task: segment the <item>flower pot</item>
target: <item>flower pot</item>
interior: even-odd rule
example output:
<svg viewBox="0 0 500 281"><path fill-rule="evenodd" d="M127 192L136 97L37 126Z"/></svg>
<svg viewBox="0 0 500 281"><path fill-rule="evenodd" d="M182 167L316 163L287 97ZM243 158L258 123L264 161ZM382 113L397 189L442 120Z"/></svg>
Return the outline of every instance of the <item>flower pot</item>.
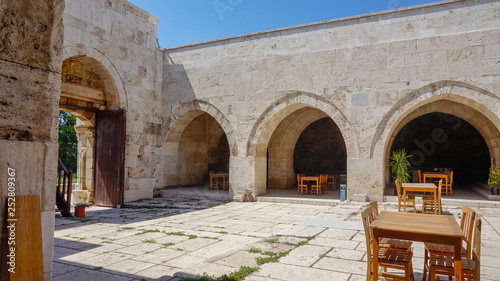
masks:
<svg viewBox="0 0 500 281"><path fill-rule="evenodd" d="M75 215L76 217L80 217L85 218L85 207L81 207L75 206Z"/></svg>

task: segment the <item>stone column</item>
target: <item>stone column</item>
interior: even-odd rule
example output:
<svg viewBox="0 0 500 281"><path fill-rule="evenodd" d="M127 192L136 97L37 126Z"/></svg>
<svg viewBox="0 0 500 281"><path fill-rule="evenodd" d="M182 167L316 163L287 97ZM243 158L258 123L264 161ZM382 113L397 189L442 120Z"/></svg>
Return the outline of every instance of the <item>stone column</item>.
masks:
<svg viewBox="0 0 500 281"><path fill-rule="evenodd" d="M94 150L95 144L94 129L94 125L86 125L82 122L78 120L75 129L76 134L77 132L78 144L77 169L77 179L79 191L75 190L74 197L77 200L72 202L76 203L82 201L87 202L93 202L94 186L93 174L94 172Z"/></svg>
<svg viewBox="0 0 500 281"><path fill-rule="evenodd" d="M16 173L15 178L17 196L38 195L41 199L41 214L44 280L51 280L54 242L55 202L58 147L58 123L62 60L63 34L62 16L64 9L64 0L35 1L29 0L0 0L0 7L0 63L0 123L0 211L0 228L4 229L7 188L8 168L15 169ZM7 264L1 262L0 280L8 280ZM2 246L2 261L6 254L6 248ZM6 245L5 237L2 236L1 244Z"/></svg>
<svg viewBox="0 0 500 281"><path fill-rule="evenodd" d="M230 163L229 175L230 183L230 196L232 196L234 201L252 201L251 197L252 198L266 192L259 191L259 187L255 184L255 175L254 171L255 167L255 161L253 157L235 156L230 156ZM264 179L264 189L265 187L265 177Z"/></svg>

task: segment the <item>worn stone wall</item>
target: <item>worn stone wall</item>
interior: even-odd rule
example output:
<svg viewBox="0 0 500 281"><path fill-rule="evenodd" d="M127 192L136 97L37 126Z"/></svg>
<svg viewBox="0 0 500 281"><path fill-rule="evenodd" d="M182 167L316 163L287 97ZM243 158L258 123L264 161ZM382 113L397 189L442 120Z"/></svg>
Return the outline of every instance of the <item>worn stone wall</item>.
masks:
<svg viewBox="0 0 500 281"><path fill-rule="evenodd" d="M75 57L82 61L81 57L89 58L92 62L87 64L87 68L81 67L79 71L68 76L87 86L95 88L102 86L106 102L106 109L123 109L127 110L125 170L125 202L145 198L152 197L157 168L161 153L161 123L162 97L161 92L162 68L162 52L156 49L156 31L158 19L124 0L67 0L64 15L65 32L64 37L64 59ZM95 73L99 74L94 79L90 79ZM98 83L105 76L105 83Z"/></svg>
<svg viewBox="0 0 500 281"><path fill-rule="evenodd" d="M4 230L6 196L8 187L7 182L7 173L8 167L15 169L16 196L39 195L41 199L41 217L45 280L51 280L52 264L55 194L58 145L57 143L58 107L61 81L63 21L64 0L33 1L25 0L15 1L4 0L0 2L0 86L0 147L0 217L0 227ZM2 262L0 280L8 279L6 264ZM4 240L2 236L2 245L6 245ZM3 252L2 257L7 255Z"/></svg>
<svg viewBox="0 0 500 281"><path fill-rule="evenodd" d="M279 129L279 124L289 116L297 117L296 112L303 108L318 109L333 120L339 128L346 144L347 164L348 197L353 198L354 193L363 193L373 200L381 200L384 186L388 183L388 150L393 139L402 126L429 108L444 112L455 110L443 106L438 101L448 101L466 108L452 113L467 120L481 120L486 126L476 124L485 139L492 157L500 159L500 76L499 65L500 51L500 2L491 0L456 0L426 5L264 32L169 49L165 49L163 78L164 116L168 128L175 128L175 121L183 119L178 114L185 104L195 100L219 115L214 118L223 123L222 127L231 133L228 139L231 150L230 176L235 200L250 190L256 195L266 192L266 153L272 134Z"/></svg>

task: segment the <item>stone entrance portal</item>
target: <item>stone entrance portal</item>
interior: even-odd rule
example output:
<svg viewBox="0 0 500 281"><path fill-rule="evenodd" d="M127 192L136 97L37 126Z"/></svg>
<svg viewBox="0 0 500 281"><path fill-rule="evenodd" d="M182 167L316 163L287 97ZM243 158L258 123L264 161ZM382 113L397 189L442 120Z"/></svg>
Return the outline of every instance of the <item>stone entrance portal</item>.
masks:
<svg viewBox="0 0 500 281"><path fill-rule="evenodd" d="M95 186L95 170L96 166L95 159L96 152L95 141L96 116L98 111L110 110L118 107L119 101L116 87L110 74L100 62L88 56L77 55L73 57L68 58L63 61L61 80L61 97L59 103L60 109L69 113L77 117L77 123L75 127L78 141L77 172L77 188L73 190L74 203L83 202L94 202Z"/></svg>

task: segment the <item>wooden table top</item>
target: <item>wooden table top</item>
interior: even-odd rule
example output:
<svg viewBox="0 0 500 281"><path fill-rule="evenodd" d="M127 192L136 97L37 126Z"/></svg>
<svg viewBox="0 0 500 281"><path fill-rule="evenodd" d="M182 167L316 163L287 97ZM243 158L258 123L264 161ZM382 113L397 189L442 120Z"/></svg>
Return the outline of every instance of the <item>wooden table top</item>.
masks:
<svg viewBox="0 0 500 281"><path fill-rule="evenodd" d="M305 176L301 177L301 180L319 180L320 177L318 176Z"/></svg>
<svg viewBox="0 0 500 281"><path fill-rule="evenodd" d="M422 173L422 174L435 175L447 175L451 174L449 172L445 172L431 171L425 171L423 172Z"/></svg>
<svg viewBox="0 0 500 281"><path fill-rule="evenodd" d="M220 177L229 176L229 174L225 173L221 174L210 174L211 177Z"/></svg>
<svg viewBox="0 0 500 281"><path fill-rule="evenodd" d="M402 186L403 188L408 187L425 188L437 188L437 186L433 183L402 183Z"/></svg>
<svg viewBox="0 0 500 281"><path fill-rule="evenodd" d="M424 236L456 237L465 237L457 221L453 216L443 215L425 215L412 213L392 212L383 212L371 223L370 228L385 231L396 232L410 235L403 235L409 240L426 242ZM454 241L450 240L449 242L443 244L450 244Z"/></svg>

